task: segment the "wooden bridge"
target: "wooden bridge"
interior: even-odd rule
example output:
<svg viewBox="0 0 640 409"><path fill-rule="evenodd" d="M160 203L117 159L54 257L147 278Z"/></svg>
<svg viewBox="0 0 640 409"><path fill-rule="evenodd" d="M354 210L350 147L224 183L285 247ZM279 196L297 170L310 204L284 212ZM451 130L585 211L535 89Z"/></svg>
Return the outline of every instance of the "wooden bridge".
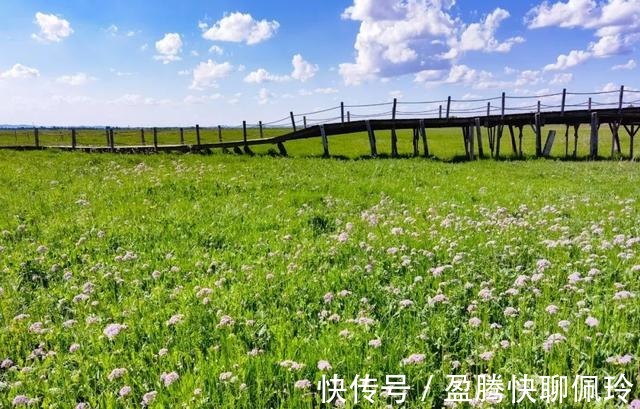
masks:
<svg viewBox="0 0 640 409"><path fill-rule="evenodd" d="M607 124L611 131L611 155L621 154L620 139L621 132L627 132L630 142L629 157L634 158L634 138L640 128L640 109L632 106L639 101L624 102L625 89L621 87L615 102L597 103L590 98L585 103L567 104L567 97L573 95L588 95L584 93L567 93L566 88L562 93L537 96L532 98L562 98L559 105L543 105L539 99L534 106L507 107L505 92L499 97L463 102L487 102L486 112L483 105L481 117L479 108L453 110L451 97L444 101L429 101L421 104L441 103L436 110L412 112L398 112L398 100L393 99L391 112L381 113L392 118L376 119L377 114L359 115L347 111L346 120L344 103L337 107L310 113L317 114L339 108L341 115L309 126L307 114L296 115L290 112L291 130L278 136L249 139L246 121L242 126L242 140L222 141L222 128L218 127L219 141L212 143L201 143L200 127L196 126L196 144L184 144L184 129L180 128L180 144L158 144L157 128L153 128L153 144L144 144L144 129L142 129L142 144L126 146L114 144L113 128L106 128L106 145L98 146L77 145L76 130L71 128L71 145L46 146L39 143L38 128L34 129L34 145L1 146L5 149L54 149L94 152L143 153L160 152L202 152L216 149L231 150L239 154L252 154L251 146L274 145L281 155L287 155L286 142L315 138L321 138L324 156L330 156L329 137L354 133L364 133L368 135L371 157L378 156L376 131L390 131L391 157L398 157L398 130L412 130L413 156L432 156L429 140L430 130L441 128L459 128L466 156L470 160L484 156L483 133L487 137L490 157L499 158L502 137L509 137L512 155L521 158L524 154L522 146L523 129L531 126L535 139L535 156L540 157L549 156L556 137L557 130L551 130L545 135L544 126L564 127L565 156L576 156L579 127L586 125L589 129L589 158L598 158L599 131L602 124ZM437 112L437 117L403 118L399 116L415 113L431 114ZM350 107L374 107L387 105L383 103ZM509 113L509 111L530 109L534 107L533 112L523 112ZM492 100L501 100L501 106L491 107ZM258 125L261 137L263 134L263 125L261 121ZM275 126L285 119L265 124ZM566 110L567 107L582 107L586 109ZM595 92L599 95L612 93L617 91ZM593 105L615 107L594 109ZM303 121L302 128L296 118L301 116ZM552 110L543 111L542 107Z"/></svg>

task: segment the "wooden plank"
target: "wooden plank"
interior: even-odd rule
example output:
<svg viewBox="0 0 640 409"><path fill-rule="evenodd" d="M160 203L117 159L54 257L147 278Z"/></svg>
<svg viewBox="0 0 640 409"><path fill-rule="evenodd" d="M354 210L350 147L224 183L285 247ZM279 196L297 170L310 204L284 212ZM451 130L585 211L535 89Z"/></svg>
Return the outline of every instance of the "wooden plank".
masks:
<svg viewBox="0 0 640 409"><path fill-rule="evenodd" d="M614 157L616 153L619 155L621 154L620 142L619 137L619 131L620 123L616 121L608 123L610 129L612 134L611 153L611 157Z"/></svg>
<svg viewBox="0 0 640 409"><path fill-rule="evenodd" d="M377 151L375 134L373 129L369 120L366 120L365 123L368 134L370 144L371 154L372 157L377 157Z"/></svg>
<svg viewBox="0 0 640 409"><path fill-rule="evenodd" d="M468 160L471 160L471 157L469 147L469 139L468 130L469 130L467 126L464 126L460 129L462 129L463 143L465 151L465 154Z"/></svg>
<svg viewBox="0 0 640 409"><path fill-rule="evenodd" d="M180 136L180 144L184 145L185 144L184 135L184 128L181 127L179 130Z"/></svg>
<svg viewBox="0 0 640 409"><path fill-rule="evenodd" d="M501 108L501 119L504 119L505 115L505 110L506 96L505 92L502 92L501 99L502 103Z"/></svg>
<svg viewBox="0 0 640 409"><path fill-rule="evenodd" d="M590 155L589 155L591 159L596 159L598 155L598 140L599 120L597 112L593 112L591 116L591 122L590 127L591 125L590 144Z"/></svg>
<svg viewBox="0 0 640 409"><path fill-rule="evenodd" d="M106 146L110 146L110 134L109 127L107 127L105 128Z"/></svg>
<svg viewBox="0 0 640 409"><path fill-rule="evenodd" d="M391 130L391 157L394 158L398 156L398 152L397 143L398 142L397 137L395 123L396 118L397 100L395 97L393 101L392 114L392 118L393 124Z"/></svg>
<svg viewBox="0 0 640 409"><path fill-rule="evenodd" d="M495 157L496 159L500 157L500 146L503 133L504 129L504 125L500 123L497 127L497 137L494 142L495 144Z"/></svg>
<svg viewBox="0 0 640 409"><path fill-rule="evenodd" d="M295 133L297 131L296 126L295 117L293 112L290 112L290 117L292 125L293 132Z"/></svg>
<svg viewBox="0 0 640 409"><path fill-rule="evenodd" d="M523 138L523 126L521 125L517 128L519 128L518 136L519 142L519 157L522 158L524 157L523 152L522 142Z"/></svg>
<svg viewBox="0 0 640 409"><path fill-rule="evenodd" d="M303 128L306 129L307 127L307 120L306 116L303 116Z"/></svg>
<svg viewBox="0 0 640 409"><path fill-rule="evenodd" d="M570 125L567 124L566 126L565 137L565 157L568 157L569 141L569 131Z"/></svg>
<svg viewBox="0 0 640 409"><path fill-rule="evenodd" d="M158 134L157 129L155 126L153 129L153 145L155 150L159 149L158 148Z"/></svg>
<svg viewBox="0 0 640 409"><path fill-rule="evenodd" d="M561 115L563 116L565 112L566 96L567 91L566 88L564 88L562 93L561 110Z"/></svg>
<svg viewBox="0 0 640 409"><path fill-rule="evenodd" d="M285 147L283 143L278 141L277 146L281 155L283 156L287 156L287 152Z"/></svg>
<svg viewBox="0 0 640 409"><path fill-rule="evenodd" d="M75 150L77 145L76 130L74 127L72 130L71 128L71 133L72 149Z"/></svg>
<svg viewBox="0 0 640 409"><path fill-rule="evenodd" d="M446 110L446 119L448 120L450 117L450 112L451 100L451 96L448 96Z"/></svg>
<svg viewBox="0 0 640 409"><path fill-rule="evenodd" d="M622 115L623 102L624 98L624 85L621 85L620 90L619 98L619 102L618 111L619 115Z"/></svg>
<svg viewBox="0 0 640 409"><path fill-rule="evenodd" d="M39 129L36 127L34 127L34 144L36 148L39 148L40 146Z"/></svg>
<svg viewBox="0 0 640 409"><path fill-rule="evenodd" d="M576 124L575 126L574 124L574 144L573 157L576 158L577 156L578 139L579 135L579 130L580 124Z"/></svg>
<svg viewBox="0 0 640 409"><path fill-rule="evenodd" d="M556 135L556 131L554 130L549 130L549 131L544 147L543 154L541 154L545 157L549 157L549 156L551 152L552 146L555 140Z"/></svg>
<svg viewBox="0 0 640 409"><path fill-rule="evenodd" d="M259 121L259 134L261 139L264 138L263 131L263 126L262 121Z"/></svg>
<svg viewBox="0 0 640 409"><path fill-rule="evenodd" d="M323 152L323 156L325 157L329 157L330 155L329 150L328 139L325 130L324 125L320 124L322 125L319 125L321 138L322 140Z"/></svg>
<svg viewBox="0 0 640 409"><path fill-rule="evenodd" d="M141 143L143 146L146 145L145 138L145 132L144 128L141 128L140 131Z"/></svg>
<svg viewBox="0 0 640 409"><path fill-rule="evenodd" d="M512 150L514 156L518 156L518 151L515 136L512 123L508 125L510 135Z"/></svg>
<svg viewBox="0 0 640 409"><path fill-rule="evenodd" d="M419 133L418 128L414 128L412 131L413 135L412 141L413 147L413 156L418 158L419 154Z"/></svg>
<svg viewBox="0 0 640 409"><path fill-rule="evenodd" d="M196 124L196 145L199 146L201 145L200 130L200 128L198 124Z"/></svg>
<svg viewBox="0 0 640 409"><path fill-rule="evenodd" d="M249 149L248 145L247 144L247 131L246 122L244 119L242 123L243 137L244 147L245 151Z"/></svg>
<svg viewBox="0 0 640 409"><path fill-rule="evenodd" d="M114 136L114 132L113 128L110 128L109 133L109 144L111 152L113 152L115 147Z"/></svg>
<svg viewBox="0 0 640 409"><path fill-rule="evenodd" d="M218 138L219 142L223 142L222 133L222 127L219 125L217 126L218 130Z"/></svg>
<svg viewBox="0 0 640 409"><path fill-rule="evenodd" d="M344 102L342 102L340 103L341 113L341 123L343 123L344 125L345 119Z"/></svg>

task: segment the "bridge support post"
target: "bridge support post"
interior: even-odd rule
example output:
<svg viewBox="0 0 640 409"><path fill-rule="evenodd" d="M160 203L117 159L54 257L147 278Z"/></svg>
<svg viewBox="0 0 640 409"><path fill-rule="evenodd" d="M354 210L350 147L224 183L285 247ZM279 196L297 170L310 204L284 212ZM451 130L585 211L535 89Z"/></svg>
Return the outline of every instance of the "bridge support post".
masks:
<svg viewBox="0 0 640 409"><path fill-rule="evenodd" d="M155 126L153 129L153 142L154 150L157 151L158 149L158 136L157 129Z"/></svg>
<svg viewBox="0 0 640 409"><path fill-rule="evenodd" d="M482 140L481 123L480 118L475 118L475 128L476 136L478 147L478 153L479 157L484 157L483 145ZM471 135L471 145L473 149L473 130L472 128Z"/></svg>
<svg viewBox="0 0 640 409"><path fill-rule="evenodd" d="M609 126L612 133L612 137L611 156L612 158L616 153L620 156L621 152L619 136L619 132L620 122L618 121L612 121L614 122L609 122Z"/></svg>
<svg viewBox="0 0 640 409"><path fill-rule="evenodd" d="M509 124L511 125L508 125L510 135L512 150L514 156L518 156L517 144L516 143L515 136L513 128L513 125Z"/></svg>
<svg viewBox="0 0 640 409"><path fill-rule="evenodd" d="M578 145L579 129L580 125L579 123L574 125L574 144L573 155L572 155L574 159L577 158L577 149Z"/></svg>
<svg viewBox="0 0 640 409"><path fill-rule="evenodd" d="M74 127L71 131L72 149L75 150L76 148L77 143L76 136L76 130Z"/></svg>
<svg viewBox="0 0 640 409"><path fill-rule="evenodd" d="M247 142L247 132L246 121L243 121L243 138L244 146L243 148L245 153L249 155L253 155L253 153L249 146Z"/></svg>
<svg viewBox="0 0 640 409"><path fill-rule="evenodd" d="M569 131L570 125L567 124L566 126L565 137L565 157L567 157L569 156L568 151L569 147L568 142L569 144Z"/></svg>
<svg viewBox="0 0 640 409"><path fill-rule="evenodd" d="M287 156L287 152L285 147L283 143L278 141L277 146L281 155L283 156Z"/></svg>
<svg viewBox="0 0 640 409"><path fill-rule="evenodd" d="M598 148L599 126L600 126L597 112L593 112L591 116L591 123L590 146L590 159L596 159L598 155Z"/></svg>
<svg viewBox="0 0 640 409"><path fill-rule="evenodd" d="M392 119L393 123L391 131L391 157L395 159L398 155L397 142L397 135L395 125L396 114L397 104L397 100L395 97L393 101L392 115Z"/></svg>
<svg viewBox="0 0 640 409"><path fill-rule="evenodd" d="M366 120L365 122L368 134L371 152L371 156L375 158L376 156L377 158L377 151L375 134L369 120Z"/></svg>
<svg viewBox="0 0 640 409"><path fill-rule="evenodd" d="M184 135L184 128L181 127L179 130L180 136L180 144L183 145L185 144Z"/></svg>
<svg viewBox="0 0 640 409"><path fill-rule="evenodd" d="M324 125L320 124L322 125L319 125L322 142L323 148L323 157L328 158L330 155L329 150L328 139L325 130Z"/></svg>
<svg viewBox="0 0 640 409"><path fill-rule="evenodd" d="M412 129L413 133L412 143L413 147L413 156L418 158L419 154L419 132L418 128L414 128Z"/></svg>
<svg viewBox="0 0 640 409"><path fill-rule="evenodd" d="M630 144L629 152L630 160L634 160L634 138L636 134L640 128L640 126L638 126L630 125L630 127L623 125L628 134L629 134Z"/></svg>
<svg viewBox="0 0 640 409"><path fill-rule="evenodd" d="M500 147L501 141L503 134L504 128L504 124L499 124L497 128L497 136L494 142L495 146L495 158L499 160L500 154Z"/></svg>
<svg viewBox="0 0 640 409"><path fill-rule="evenodd" d="M465 154L468 160L471 160L470 152L469 147L469 129L466 125L461 128L462 132L464 149L465 149Z"/></svg>
<svg viewBox="0 0 640 409"><path fill-rule="evenodd" d="M519 139L518 146L519 153L519 157L522 158L524 157L523 152L522 144L523 136L523 126L521 125L517 128L519 128L518 139Z"/></svg>
<svg viewBox="0 0 640 409"><path fill-rule="evenodd" d="M419 122L419 128L421 136L423 143L424 153L424 157L428 157L429 155L429 151L427 138L425 125L423 120L422 118Z"/></svg>
<svg viewBox="0 0 640 409"><path fill-rule="evenodd" d="M542 154L542 130L541 115L539 112L535 114L534 119L535 140L536 150L536 157L540 157Z"/></svg>
<svg viewBox="0 0 640 409"><path fill-rule="evenodd" d="M113 128L110 128L109 131L109 143L110 151L113 152L115 151L114 140L114 133Z"/></svg>
<svg viewBox="0 0 640 409"><path fill-rule="evenodd" d="M140 131L141 144L144 145L146 145L145 137L145 133L144 128L141 128Z"/></svg>

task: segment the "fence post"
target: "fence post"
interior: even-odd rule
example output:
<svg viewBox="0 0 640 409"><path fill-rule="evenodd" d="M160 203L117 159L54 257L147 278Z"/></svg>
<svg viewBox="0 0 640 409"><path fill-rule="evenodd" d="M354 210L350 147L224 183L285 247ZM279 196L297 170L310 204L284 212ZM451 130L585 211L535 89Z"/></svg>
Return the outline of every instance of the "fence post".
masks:
<svg viewBox="0 0 640 409"><path fill-rule="evenodd" d="M106 146L109 146L110 144L110 128L107 126L105 129L106 142Z"/></svg>
<svg viewBox="0 0 640 409"><path fill-rule="evenodd" d="M293 132L296 132L296 128L295 117L293 112L290 112L290 116L293 130Z"/></svg>
<svg viewBox="0 0 640 409"><path fill-rule="evenodd" d="M262 139L264 137L263 134L263 128L262 121L259 121L259 130L260 138Z"/></svg>
<svg viewBox="0 0 640 409"><path fill-rule="evenodd" d="M562 96L561 109L561 115L564 115L565 110L566 98L566 88L563 88Z"/></svg>
<svg viewBox="0 0 640 409"><path fill-rule="evenodd" d="M71 129L71 133L72 149L75 150L76 148L77 143L76 136L76 129L74 128Z"/></svg>
<svg viewBox="0 0 640 409"><path fill-rule="evenodd" d="M219 125L217 126L218 130L218 138L219 142L222 142L223 141L222 134L222 127Z"/></svg>
<svg viewBox="0 0 640 409"><path fill-rule="evenodd" d="M347 111L347 122L351 122L351 120L350 111Z"/></svg>
<svg viewBox="0 0 640 409"><path fill-rule="evenodd" d="M501 99L502 103L501 110L501 119L504 119L505 112L505 108L506 96L505 92L502 92Z"/></svg>
<svg viewBox="0 0 640 409"><path fill-rule="evenodd" d="M397 108L397 98L394 98L393 100L392 115L392 119L393 123L391 131L391 156L395 158L396 157L398 156L397 141L396 126L395 124Z"/></svg>
<svg viewBox="0 0 640 409"><path fill-rule="evenodd" d="M306 116L303 116L303 126L305 130L307 127L307 120Z"/></svg>
<svg viewBox="0 0 640 409"><path fill-rule="evenodd" d="M109 146L112 153L114 150L114 133L113 128L110 128L109 131Z"/></svg>
<svg viewBox="0 0 640 409"><path fill-rule="evenodd" d="M200 146L201 144L200 132L200 128L198 124L196 124L196 137L197 145Z"/></svg>
<svg viewBox="0 0 640 409"><path fill-rule="evenodd" d="M185 144L184 135L184 128L181 127L179 130L180 134L180 144L183 145Z"/></svg>
<svg viewBox="0 0 640 409"><path fill-rule="evenodd" d="M34 127L34 142L36 147L38 148L40 147L39 130L37 127Z"/></svg>
<svg viewBox="0 0 640 409"><path fill-rule="evenodd" d="M451 96L449 96L447 100L446 115L446 119L448 120L450 116L450 110L451 100Z"/></svg>
<svg viewBox="0 0 640 409"><path fill-rule="evenodd" d="M329 151L328 139L326 134L325 129L323 124L320 124L319 129L320 127L320 132L322 141L323 149L323 157L328 157L330 156Z"/></svg>
<svg viewBox="0 0 640 409"><path fill-rule="evenodd" d="M624 92L624 86L623 84L620 88L619 102L619 106L618 113L620 116L622 113L623 104Z"/></svg>
<svg viewBox="0 0 640 409"><path fill-rule="evenodd" d="M153 141L154 149L157 150L158 148L158 136L157 129L155 126L153 129Z"/></svg>
<svg viewBox="0 0 640 409"><path fill-rule="evenodd" d="M592 99L593 98L589 97L588 102L588 109L590 113L592 109Z"/></svg>
<svg viewBox="0 0 640 409"><path fill-rule="evenodd" d="M243 136L244 148L246 149L248 148L247 141L247 131L246 122L244 119L242 123L243 131Z"/></svg>
<svg viewBox="0 0 640 409"><path fill-rule="evenodd" d="M541 126L542 128L541 121L541 115L539 112L535 114L535 137L536 157L537 157L541 156L542 152L542 133Z"/></svg>
<svg viewBox="0 0 640 409"><path fill-rule="evenodd" d="M442 119L442 106L440 103L439 108L439 119Z"/></svg>
<svg viewBox="0 0 640 409"><path fill-rule="evenodd" d="M344 106L344 102L342 102L340 103L341 111L341 123L343 123L344 125L345 115Z"/></svg>
<svg viewBox="0 0 640 409"><path fill-rule="evenodd" d="M540 114L541 110L541 103L538 99L537 104L537 114Z"/></svg>
<svg viewBox="0 0 640 409"><path fill-rule="evenodd" d="M142 128L140 129L141 143L142 145L146 145L145 138L145 133L144 128Z"/></svg>

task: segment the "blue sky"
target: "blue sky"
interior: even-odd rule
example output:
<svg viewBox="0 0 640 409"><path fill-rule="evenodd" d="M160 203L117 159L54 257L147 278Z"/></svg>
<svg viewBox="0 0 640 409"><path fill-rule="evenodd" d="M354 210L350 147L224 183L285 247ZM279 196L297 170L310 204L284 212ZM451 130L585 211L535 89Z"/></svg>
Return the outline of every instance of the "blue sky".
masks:
<svg viewBox="0 0 640 409"><path fill-rule="evenodd" d="M244 119L250 122L267 121L286 116L290 110L301 112L337 105L341 100L349 104L389 101L394 97L407 101L495 96L504 90L511 96L562 90L589 91L617 88L620 84L638 90L637 46L640 41L640 0L493 1L447 0L224 1L99 1L75 0L62 2L19 0L0 1L0 85L0 124L149 126L238 124Z"/></svg>

